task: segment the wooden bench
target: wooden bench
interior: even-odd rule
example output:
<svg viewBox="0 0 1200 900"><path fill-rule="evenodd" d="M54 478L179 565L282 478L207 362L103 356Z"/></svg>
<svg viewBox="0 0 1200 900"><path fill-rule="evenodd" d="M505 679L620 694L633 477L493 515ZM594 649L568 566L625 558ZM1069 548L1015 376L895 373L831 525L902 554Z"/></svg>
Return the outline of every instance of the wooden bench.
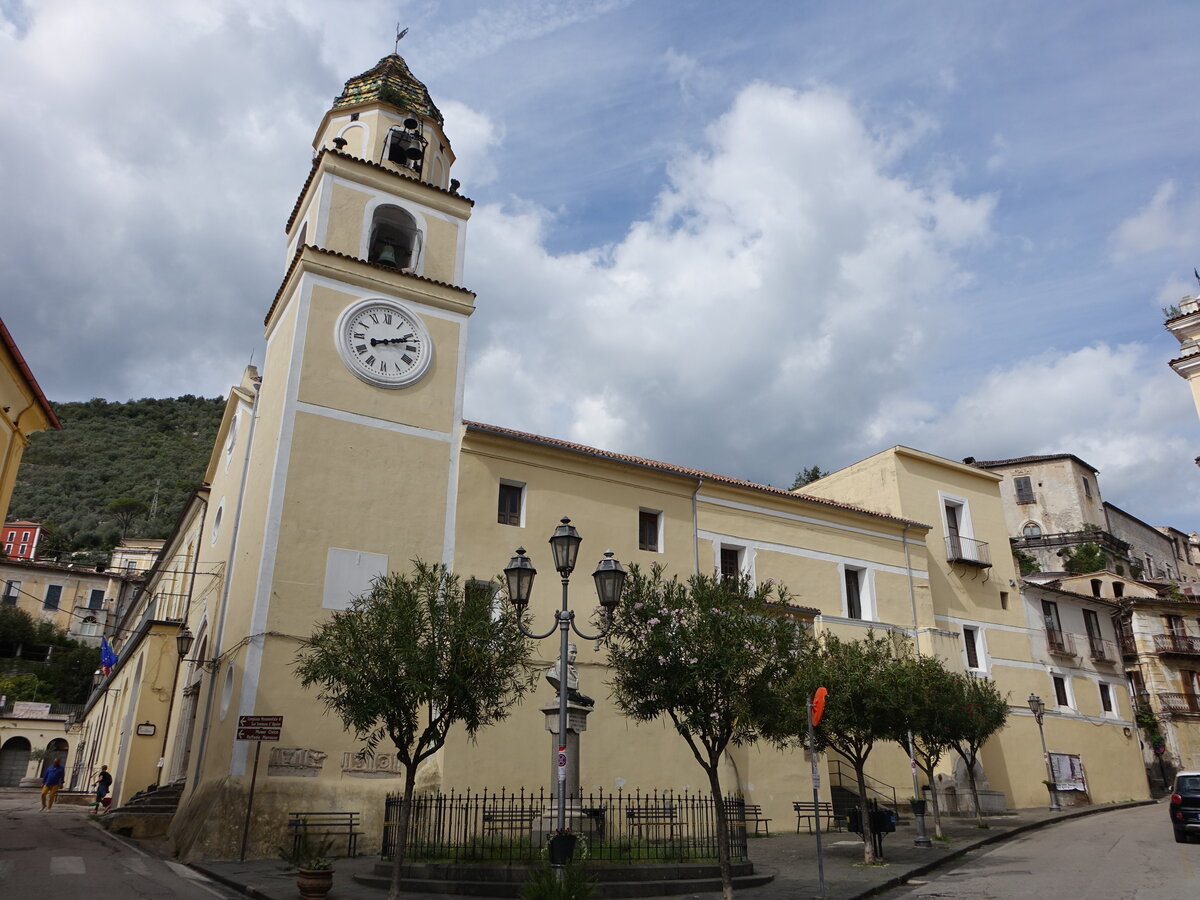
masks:
<svg viewBox="0 0 1200 900"><path fill-rule="evenodd" d="M522 807L485 807L483 814L483 820L487 833L492 834L498 831L515 833L521 831L531 830L533 822L541 814L539 810Z"/></svg>
<svg viewBox="0 0 1200 900"><path fill-rule="evenodd" d="M806 823L808 832L814 833L814 822L819 826L823 825L825 831L839 830L832 803L827 801L816 802L812 801L793 801L793 808L797 816L797 823L796 830L799 834L802 821Z"/></svg>
<svg viewBox="0 0 1200 900"><path fill-rule="evenodd" d="M676 810L673 804L656 806L634 806L626 809L627 823L631 832L636 831L640 838L644 836L644 828L649 827L653 829L652 834L656 831L665 830L670 837L674 837L680 833L681 825L676 816Z"/></svg>
<svg viewBox="0 0 1200 900"><path fill-rule="evenodd" d="M315 838L324 839L327 843L332 839L345 837L347 842L347 857L357 857L357 839L360 834L360 812L304 811L289 813L288 827L293 830L293 854L299 854L303 843Z"/></svg>
<svg viewBox="0 0 1200 900"><path fill-rule="evenodd" d="M739 822L744 825L752 821L755 826L755 832L757 835L761 826L767 836L769 836L769 822L773 820L763 816L761 804L742 804L727 802L726 809L729 820Z"/></svg>

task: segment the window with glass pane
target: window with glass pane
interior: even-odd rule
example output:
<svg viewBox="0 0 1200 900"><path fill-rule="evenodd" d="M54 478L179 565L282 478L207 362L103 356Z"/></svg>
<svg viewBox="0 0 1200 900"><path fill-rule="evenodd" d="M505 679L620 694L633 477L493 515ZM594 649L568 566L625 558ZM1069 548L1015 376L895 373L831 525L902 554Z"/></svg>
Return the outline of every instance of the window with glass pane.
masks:
<svg viewBox="0 0 1200 900"><path fill-rule="evenodd" d="M100 589L93 589L90 591L89 602L89 609L98 609L102 608L104 597L104 590Z"/></svg>
<svg viewBox="0 0 1200 900"><path fill-rule="evenodd" d="M523 488L517 485L502 482L499 486L498 505L498 523L517 526L521 525L521 504Z"/></svg>
<svg viewBox="0 0 1200 900"><path fill-rule="evenodd" d="M639 514L639 549L647 551L658 551L659 518L660 514L656 512L641 510Z"/></svg>
<svg viewBox="0 0 1200 900"><path fill-rule="evenodd" d="M967 658L968 667L974 669L979 668L979 662L977 644L977 632L975 628L969 627L963 627L963 633L964 645Z"/></svg>
<svg viewBox="0 0 1200 900"><path fill-rule="evenodd" d="M737 577L740 573L740 552L738 548L722 547L720 553L720 568L722 577Z"/></svg>
<svg viewBox="0 0 1200 900"><path fill-rule="evenodd" d="M62 590L62 585L48 585L44 602L44 609L58 609Z"/></svg>
<svg viewBox="0 0 1200 900"><path fill-rule="evenodd" d="M1065 679L1061 676L1052 676L1057 704L1060 706L1069 707L1069 701Z"/></svg>

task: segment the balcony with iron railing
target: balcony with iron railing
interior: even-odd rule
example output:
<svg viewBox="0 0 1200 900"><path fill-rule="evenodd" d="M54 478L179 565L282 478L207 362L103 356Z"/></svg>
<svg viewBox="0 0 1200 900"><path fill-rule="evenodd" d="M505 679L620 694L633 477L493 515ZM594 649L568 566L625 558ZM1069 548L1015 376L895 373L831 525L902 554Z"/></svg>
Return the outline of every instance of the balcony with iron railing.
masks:
<svg viewBox="0 0 1200 900"><path fill-rule="evenodd" d="M992 564L988 542L979 541L959 536L952 535L945 538L947 560L951 563L958 563L981 568L990 568Z"/></svg>
<svg viewBox="0 0 1200 900"><path fill-rule="evenodd" d="M1171 634L1155 634L1153 638L1156 652L1161 655L1200 656L1200 638L1187 635Z"/></svg>
<svg viewBox="0 0 1200 900"><path fill-rule="evenodd" d="M1079 656L1075 648L1074 635L1069 633L1047 628L1046 633L1047 649L1050 655L1073 658Z"/></svg>
<svg viewBox="0 0 1200 900"><path fill-rule="evenodd" d="M1088 635L1089 655L1092 661L1101 664L1115 664L1118 659L1115 642Z"/></svg>
<svg viewBox="0 0 1200 900"><path fill-rule="evenodd" d="M1119 642L1120 650L1123 659L1136 659L1138 652L1135 639L1132 635L1119 635Z"/></svg>
<svg viewBox="0 0 1200 900"><path fill-rule="evenodd" d="M1182 716L1200 716L1200 696L1194 694L1159 692L1158 696L1163 709L1171 715Z"/></svg>
<svg viewBox="0 0 1200 900"><path fill-rule="evenodd" d="M1126 556L1130 548L1129 544L1102 530L1082 530L1078 531L1053 533L1010 538L1013 549L1026 550L1071 546L1089 542L1096 544L1109 553L1121 557Z"/></svg>

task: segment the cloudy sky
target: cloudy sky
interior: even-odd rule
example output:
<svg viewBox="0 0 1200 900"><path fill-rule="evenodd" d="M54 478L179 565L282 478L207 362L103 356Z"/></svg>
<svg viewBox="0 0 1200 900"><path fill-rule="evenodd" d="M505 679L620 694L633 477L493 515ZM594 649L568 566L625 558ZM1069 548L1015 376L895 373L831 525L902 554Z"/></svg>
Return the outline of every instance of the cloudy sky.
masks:
<svg viewBox="0 0 1200 900"><path fill-rule="evenodd" d="M1198 290L1191 269L1200 262L1200 181L1196 62L1200 3L1181 2L902 0L844 3L797 0L536 0L380 2L373 0L0 0L0 312L51 400L221 394L263 350L261 321L284 271L283 225L309 168L313 131L342 84L392 50L393 23L411 28L400 49L444 112L463 192L477 201L468 239L466 286L478 293L467 388L467 417L786 487L800 467L836 468L900 442L957 460L1071 451L1101 469L1104 497L1152 523L1200 529L1200 426L1185 384L1165 364L1179 351L1159 310Z"/></svg>

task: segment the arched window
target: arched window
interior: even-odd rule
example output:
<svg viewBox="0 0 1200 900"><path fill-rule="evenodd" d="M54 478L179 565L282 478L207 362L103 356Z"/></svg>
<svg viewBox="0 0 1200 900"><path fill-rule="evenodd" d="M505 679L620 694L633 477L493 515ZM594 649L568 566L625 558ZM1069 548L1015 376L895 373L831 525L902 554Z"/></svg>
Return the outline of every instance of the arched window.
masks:
<svg viewBox="0 0 1200 900"><path fill-rule="evenodd" d="M421 233L413 216L398 206L381 206L374 211L368 248L368 261L399 269L412 269L416 267L421 249Z"/></svg>
<svg viewBox="0 0 1200 900"><path fill-rule="evenodd" d="M1042 535L1042 531L1039 525L1034 522L1027 522L1022 529L1022 534L1026 537L1039 537Z"/></svg>

